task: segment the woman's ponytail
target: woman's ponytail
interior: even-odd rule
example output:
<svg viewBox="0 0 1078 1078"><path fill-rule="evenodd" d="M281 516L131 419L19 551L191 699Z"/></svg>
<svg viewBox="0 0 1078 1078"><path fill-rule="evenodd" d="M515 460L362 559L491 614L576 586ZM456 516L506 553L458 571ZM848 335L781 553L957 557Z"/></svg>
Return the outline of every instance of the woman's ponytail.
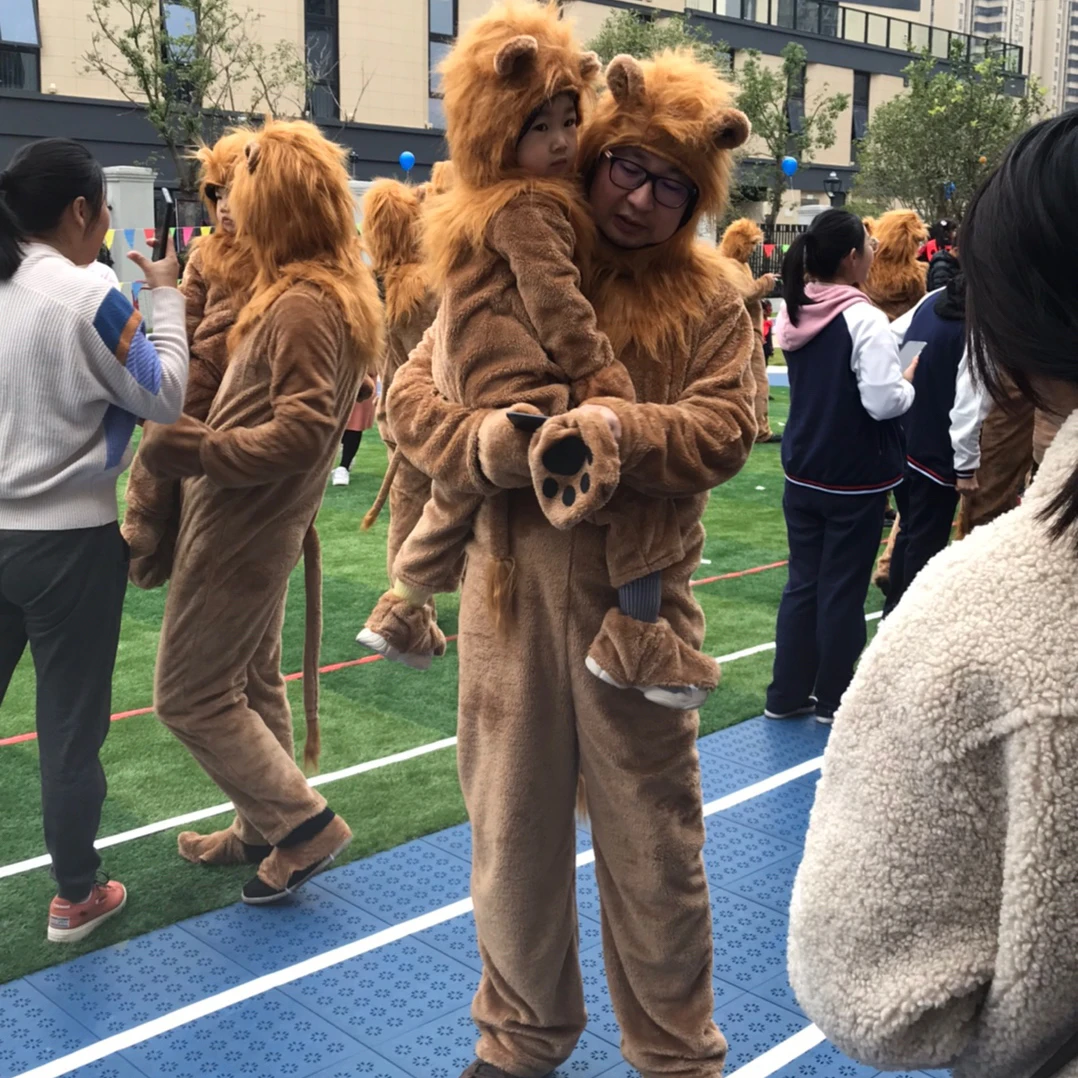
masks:
<svg viewBox="0 0 1078 1078"><path fill-rule="evenodd" d="M48 138L27 144L18 150L5 170L0 173L0 282L10 279L18 269L23 257L23 245L28 238L49 235L59 224L67 208L81 197L98 216L105 205L105 181L102 168L85 147L70 139Z"/></svg>
<svg viewBox="0 0 1078 1078"><path fill-rule="evenodd" d="M24 239L15 216L7 201L6 191L9 181L8 173L3 171L0 175L0 282L10 279L18 269L22 259L22 246Z"/></svg>
<svg viewBox="0 0 1078 1078"><path fill-rule="evenodd" d="M802 233L796 237L784 257L782 265L782 288L787 317L792 325L798 325L800 308L810 303L805 291L805 272L807 233Z"/></svg>

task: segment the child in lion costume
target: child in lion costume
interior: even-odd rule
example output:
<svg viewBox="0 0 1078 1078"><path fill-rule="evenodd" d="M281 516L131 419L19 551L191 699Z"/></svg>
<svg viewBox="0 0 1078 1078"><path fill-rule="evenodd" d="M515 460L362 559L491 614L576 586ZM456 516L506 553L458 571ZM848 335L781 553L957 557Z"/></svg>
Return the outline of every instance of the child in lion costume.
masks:
<svg viewBox="0 0 1078 1078"><path fill-rule="evenodd" d="M327 866L352 837L348 827L308 783L293 757L292 719L279 660L288 579L319 508L326 480L365 371L381 349L381 321L376 285L363 260L343 152L309 123L270 121L250 139L234 176L231 198L239 234L247 244L256 274L252 291L230 335L230 359L205 421L189 416L160 432L143 461L158 478L184 478L179 534L158 653L154 710L237 807L229 829L205 836L186 831L179 836L179 853L190 861L211 864L253 862L260 867L241 893L245 903L277 902ZM305 761L314 767L318 754L317 727L308 736Z"/></svg>
<svg viewBox="0 0 1078 1078"><path fill-rule="evenodd" d="M885 213L866 228L876 244L875 258L866 283L865 290L871 301L893 321L910 311L925 296L927 266L916 257L927 236L927 229L917 213L911 210L895 210Z"/></svg>
<svg viewBox="0 0 1078 1078"><path fill-rule="evenodd" d="M763 240L763 233L758 224L750 219L741 218L730 225L724 233L720 245L720 255L724 258L731 277L741 291L756 334L752 362L752 372L756 383L755 410L757 425L756 441L768 443L782 440L780 436L774 435L769 425L769 388L763 331L763 301L774 289L775 277L772 273L754 279L749 263L750 255Z"/></svg>
<svg viewBox="0 0 1078 1078"><path fill-rule="evenodd" d="M446 397L472 407L520 407L546 417L596 396L636 400L632 382L596 325L594 311L581 294L578 263L585 263L594 235L574 174L577 123L594 97L598 58L580 50L556 6L511 2L494 7L465 32L443 66L444 103L455 181L427 214L427 242L442 297L444 335L436 368ZM584 659L592 674L619 688L636 688L651 700L678 709L696 709L719 681L716 663L684 642L661 615L661 572L684 556L673 507L652 527L633 509L602 512L619 482L617 451L603 421L592 418L593 431L559 429L553 437L536 437L533 479L541 507L555 527L566 529L595 514L608 528L609 575L620 596ZM383 656L423 669L445 644L429 614L430 594L457 588L462 557L485 499L435 485L421 521L402 548L393 569L394 587L381 598L358 639ZM508 499L496 496L481 526L490 528L499 555L490 568L488 598L493 610L506 617L512 601L515 566L508 544ZM583 448L588 437L603 441L613 450L597 455ZM664 671L661 684L640 673L646 668Z"/></svg>

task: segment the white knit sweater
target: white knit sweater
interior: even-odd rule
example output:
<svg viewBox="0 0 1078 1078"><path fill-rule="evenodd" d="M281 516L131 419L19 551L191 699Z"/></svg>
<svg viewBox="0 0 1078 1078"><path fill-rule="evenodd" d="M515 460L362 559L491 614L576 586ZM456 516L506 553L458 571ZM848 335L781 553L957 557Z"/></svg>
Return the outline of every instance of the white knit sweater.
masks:
<svg viewBox="0 0 1078 1078"><path fill-rule="evenodd" d="M1022 506L941 553L921 573L867 651L836 717L790 910L789 963L791 983L807 1015L844 1051L876 1067L919 1069L953 1066L955 1078L1027 1078L1044 1059L1044 1046L1078 1020L1078 564L1073 535L1053 541L1039 516L1078 466L1077 412L1062 426ZM1078 1060L1061 1073L1078 1076Z"/></svg>
<svg viewBox="0 0 1078 1078"><path fill-rule="evenodd" d="M15 276L0 287L0 530L66 530L101 526L117 519L116 478L130 463L130 438L138 418L169 424L180 416L186 387L188 358L183 296L175 289L154 290L155 332L148 337L132 304L111 285L78 267L50 246L31 243Z"/></svg>

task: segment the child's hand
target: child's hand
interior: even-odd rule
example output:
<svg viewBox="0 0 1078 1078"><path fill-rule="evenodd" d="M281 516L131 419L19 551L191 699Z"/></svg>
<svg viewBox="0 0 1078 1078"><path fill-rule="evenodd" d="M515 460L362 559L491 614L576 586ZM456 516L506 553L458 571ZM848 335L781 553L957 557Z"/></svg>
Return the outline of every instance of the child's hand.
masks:
<svg viewBox="0 0 1078 1078"><path fill-rule="evenodd" d="M961 494L973 493L979 490L979 484L976 475L966 478L958 478L956 481L956 490Z"/></svg>
<svg viewBox="0 0 1078 1078"><path fill-rule="evenodd" d="M919 356L914 358L914 359L903 373L903 378L908 382L912 383L919 363Z"/></svg>

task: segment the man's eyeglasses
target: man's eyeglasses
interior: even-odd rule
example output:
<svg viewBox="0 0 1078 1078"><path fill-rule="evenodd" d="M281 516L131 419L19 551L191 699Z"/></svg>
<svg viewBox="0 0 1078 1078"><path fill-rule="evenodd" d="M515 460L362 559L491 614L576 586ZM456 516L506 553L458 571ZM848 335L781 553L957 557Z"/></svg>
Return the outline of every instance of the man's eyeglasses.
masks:
<svg viewBox="0 0 1078 1078"><path fill-rule="evenodd" d="M602 155L609 161L610 179L619 188L629 191L637 190L646 183L651 183L653 196L658 204L670 209L682 209L697 193L696 188L674 179L655 174L633 161L617 156L608 150Z"/></svg>

